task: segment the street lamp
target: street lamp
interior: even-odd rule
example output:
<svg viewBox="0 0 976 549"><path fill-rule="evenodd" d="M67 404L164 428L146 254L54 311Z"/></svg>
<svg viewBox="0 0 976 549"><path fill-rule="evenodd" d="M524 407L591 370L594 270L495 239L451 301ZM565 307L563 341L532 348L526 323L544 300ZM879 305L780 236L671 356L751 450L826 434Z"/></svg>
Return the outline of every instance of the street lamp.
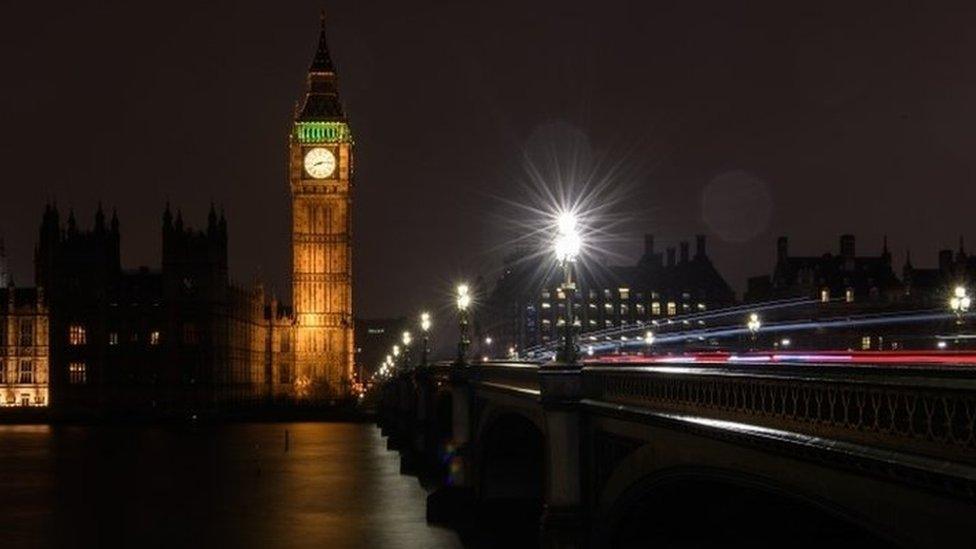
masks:
<svg viewBox="0 0 976 549"><path fill-rule="evenodd" d="M458 311L459 335L457 365L463 365L468 346L470 345L470 341L468 333L469 321L469 308L471 304L471 297L469 291L469 287L465 284L459 284L456 289L456 303Z"/></svg>
<svg viewBox="0 0 976 549"><path fill-rule="evenodd" d="M564 340L560 360L565 364L574 364L577 359L575 324L573 305L573 298L576 287L573 278L573 267L581 251L582 245L582 239L578 230L576 217L572 212L564 211L557 216L557 233L553 243L555 255L564 272L564 281L560 287L563 292L565 300Z"/></svg>
<svg viewBox="0 0 976 549"><path fill-rule="evenodd" d="M753 312L749 316L746 324L747 328L750 332L752 341L755 342L757 338L757 335L762 325L758 314Z"/></svg>
<svg viewBox="0 0 976 549"><path fill-rule="evenodd" d="M963 286L960 285L955 287L954 291L949 301L950 309L953 311L957 318L957 324L963 324L963 315L969 310L971 303L971 297L968 296L967 289Z"/></svg>
<svg viewBox="0 0 976 549"><path fill-rule="evenodd" d="M410 350L410 346L412 342L412 334L408 331L403 331L401 340L403 345L403 363L406 368L410 368L410 358L409 354Z"/></svg>
<svg viewBox="0 0 976 549"><path fill-rule="evenodd" d="M430 314L426 312L422 312L420 318L420 325L422 333L421 364L422 366L426 366L428 362L429 348L429 332L431 325L431 319Z"/></svg>
<svg viewBox="0 0 976 549"><path fill-rule="evenodd" d="M650 353L650 347L654 344L655 338L653 331L647 330L644 336L644 342L647 348L648 355Z"/></svg>

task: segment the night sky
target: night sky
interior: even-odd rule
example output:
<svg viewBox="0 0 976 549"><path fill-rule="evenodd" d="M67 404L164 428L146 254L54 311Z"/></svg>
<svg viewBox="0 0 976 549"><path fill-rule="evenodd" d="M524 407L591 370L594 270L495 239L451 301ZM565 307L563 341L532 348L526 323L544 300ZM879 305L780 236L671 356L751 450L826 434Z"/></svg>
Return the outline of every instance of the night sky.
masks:
<svg viewBox="0 0 976 549"><path fill-rule="evenodd" d="M243 283L262 277L288 299L290 262L286 143L293 110L316 45L320 8L327 7L329 43L339 74L340 92L356 138L355 222L355 311L361 317L412 314L424 307L444 311L449 287L461 277L494 276L513 228L504 226L515 202L533 200L526 190L525 160L538 150L556 151L554 165L566 162L595 177L620 209L609 253L615 262L637 259L645 232L655 232L662 247L705 232L714 262L740 292L746 277L770 271L777 235L791 236L791 251L813 254L836 250L839 233L856 233L859 252L879 252L886 233L899 268L909 248L916 266L934 264L938 247L954 246L960 233L973 237L976 196L976 42L974 5L879 3L724 2L338 1L143 3L49 3L6 0L0 18L0 225L19 284L33 279L32 252L45 199L74 208L83 226L89 226L96 203L119 207L125 266L159 265L161 212L167 199L182 210L189 224L203 226L210 200L227 209L232 277Z"/></svg>

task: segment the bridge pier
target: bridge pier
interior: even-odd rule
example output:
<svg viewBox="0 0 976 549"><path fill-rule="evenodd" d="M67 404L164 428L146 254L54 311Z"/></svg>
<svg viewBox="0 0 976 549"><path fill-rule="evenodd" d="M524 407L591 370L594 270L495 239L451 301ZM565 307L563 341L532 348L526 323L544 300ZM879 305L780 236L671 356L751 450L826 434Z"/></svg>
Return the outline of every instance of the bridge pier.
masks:
<svg viewBox="0 0 976 549"><path fill-rule="evenodd" d="M475 494L472 471L471 440L471 417L472 399L469 366L462 363L456 363L451 366L449 377L451 398L451 438L444 449L445 477L443 484L430 493L427 499L427 520L433 522L456 522L468 517L473 509L475 501Z"/></svg>
<svg viewBox="0 0 976 549"><path fill-rule="evenodd" d="M553 363L539 368L540 402L543 407L546 431L545 453L547 478L545 483L543 512L540 526L542 547L555 549L583 547L586 529L582 500L581 437L581 417L579 407L582 391L581 365Z"/></svg>

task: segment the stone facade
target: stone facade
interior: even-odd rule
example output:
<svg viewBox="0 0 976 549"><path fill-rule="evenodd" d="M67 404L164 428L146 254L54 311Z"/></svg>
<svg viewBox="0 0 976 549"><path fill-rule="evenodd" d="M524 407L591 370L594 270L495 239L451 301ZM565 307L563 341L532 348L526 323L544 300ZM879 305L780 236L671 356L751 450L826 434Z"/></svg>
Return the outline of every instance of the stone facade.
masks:
<svg viewBox="0 0 976 549"><path fill-rule="evenodd" d="M0 288L0 407L21 406L47 406L49 397L48 376L49 368L48 345L48 318L43 293L33 288L15 288L8 284Z"/></svg>
<svg viewBox="0 0 976 549"><path fill-rule="evenodd" d="M327 47L323 23L318 50L308 73L306 94L296 115L290 139L289 172L293 220L293 278L295 379L299 398L333 397L349 395L354 363L354 340L352 310L351 194L353 174L353 142L338 95L335 70Z"/></svg>

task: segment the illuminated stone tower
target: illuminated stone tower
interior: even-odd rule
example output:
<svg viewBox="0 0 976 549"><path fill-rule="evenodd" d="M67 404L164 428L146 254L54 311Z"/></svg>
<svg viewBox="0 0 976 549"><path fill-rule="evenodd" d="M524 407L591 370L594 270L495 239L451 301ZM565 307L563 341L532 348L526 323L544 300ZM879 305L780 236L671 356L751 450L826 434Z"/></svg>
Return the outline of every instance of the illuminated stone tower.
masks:
<svg viewBox="0 0 976 549"><path fill-rule="evenodd" d="M293 282L295 375L297 395L307 397L338 396L348 393L353 367L353 344L351 250L351 193L353 174L353 141L338 95L335 69L327 46L323 14L318 48L308 73L305 97L297 108L289 143L289 176L292 199Z"/></svg>

